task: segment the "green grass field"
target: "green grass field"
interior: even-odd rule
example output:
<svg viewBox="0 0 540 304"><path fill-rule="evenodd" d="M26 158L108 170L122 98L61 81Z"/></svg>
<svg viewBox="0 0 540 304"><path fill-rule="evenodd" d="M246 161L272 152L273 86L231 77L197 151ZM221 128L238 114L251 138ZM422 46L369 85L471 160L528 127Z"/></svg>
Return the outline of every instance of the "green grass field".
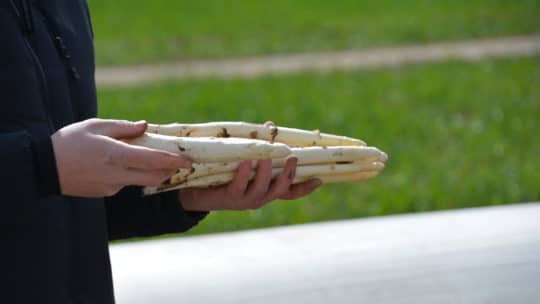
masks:
<svg viewBox="0 0 540 304"><path fill-rule="evenodd" d="M164 83L142 88L99 90L100 116L137 120L142 118L156 123L237 120L260 122L270 119L282 125L311 129L319 128L324 131L358 137L388 152L390 156L386 170L375 179L359 185L327 185L308 198L297 201L277 202L260 210L249 212L215 212L191 233L213 232L347 218L540 200L540 61L540 57L492 61L488 60L473 64L457 62L413 66L375 71L339 72L328 74L304 74L276 77L264 77L252 80L227 80L211 79Z"/></svg>
<svg viewBox="0 0 540 304"><path fill-rule="evenodd" d="M149 1L139 0L89 0L95 31L96 56L98 64L124 64L179 59L253 55L280 52L294 52L357 48L394 44L413 43L530 33L540 33L540 2L536 0L442 0L392 1L388 0L368 1L349 0L333 1L298 0L253 1L241 0L220 1L216 0L182 1L160 0Z"/></svg>

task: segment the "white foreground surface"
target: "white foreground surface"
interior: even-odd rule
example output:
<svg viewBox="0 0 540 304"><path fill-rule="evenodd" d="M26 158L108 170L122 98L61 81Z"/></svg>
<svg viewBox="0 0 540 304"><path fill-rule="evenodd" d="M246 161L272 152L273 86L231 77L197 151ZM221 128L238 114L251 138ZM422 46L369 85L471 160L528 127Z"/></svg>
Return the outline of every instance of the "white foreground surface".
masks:
<svg viewBox="0 0 540 304"><path fill-rule="evenodd" d="M333 222L205 236L112 245L111 252L116 296L118 304L147 303L347 303L540 303L540 202L502 207L493 207Z"/></svg>

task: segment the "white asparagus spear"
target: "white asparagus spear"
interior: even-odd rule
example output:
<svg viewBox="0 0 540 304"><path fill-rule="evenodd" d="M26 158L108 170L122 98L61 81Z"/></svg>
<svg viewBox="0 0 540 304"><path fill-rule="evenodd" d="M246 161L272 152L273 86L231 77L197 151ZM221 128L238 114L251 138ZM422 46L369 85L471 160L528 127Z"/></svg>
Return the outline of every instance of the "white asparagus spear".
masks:
<svg viewBox="0 0 540 304"><path fill-rule="evenodd" d="M219 174L219 173L232 172L236 171L238 169L240 162L226 162L222 163L193 163L191 169L186 169L182 168L178 170L178 172L170 177L166 182L168 184L173 184L171 185L182 183L188 179L191 179L203 176ZM256 168L257 161L252 161L252 168Z"/></svg>
<svg viewBox="0 0 540 304"><path fill-rule="evenodd" d="M334 183L339 183L344 182L357 183L374 177L378 175L381 171L366 171L364 172L359 172L347 173L331 175L321 175L310 177L296 177L293 183L298 183L307 181L311 179L317 178L321 180L323 184Z"/></svg>
<svg viewBox="0 0 540 304"><path fill-rule="evenodd" d="M384 167L384 163L380 162L369 162L365 163L338 164L313 165L299 166L296 169L296 176L301 177L307 177L325 175L333 175L349 173L368 171L381 171ZM280 167L278 172L283 171Z"/></svg>
<svg viewBox="0 0 540 304"><path fill-rule="evenodd" d="M127 142L130 144L137 145L184 155L189 156L195 162L203 163L214 162L227 162L238 161L244 159L263 159L282 158L288 156L291 152L288 146L280 143L270 143L260 140L236 138L219 138L201 137L194 138L178 137L147 133L137 138Z"/></svg>
<svg viewBox="0 0 540 304"><path fill-rule="evenodd" d="M211 123L188 124L180 124L176 123L163 125L149 124L146 132L183 137L234 137L258 139L265 140L271 142L279 142L294 146L366 146L364 142L358 139L330 134L322 133L318 130L310 131L299 129L241 122L209 122Z"/></svg>
<svg viewBox="0 0 540 304"><path fill-rule="evenodd" d="M155 187L149 186L143 188L143 195L149 195L174 190L186 188L203 188L222 185L229 183L233 179L235 172L224 172L200 177L191 179L187 179L178 184L164 185ZM249 179L251 180L255 175L255 171L251 171Z"/></svg>
<svg viewBox="0 0 540 304"><path fill-rule="evenodd" d="M295 180L305 180L315 178L319 176L339 175L363 172L381 171L384 167L384 163L375 161L374 162L343 164L309 165L297 167ZM229 183L233 178L236 172L232 171L193 178L188 177L179 184L173 184L154 187L145 187L142 192L147 195L178 189L194 187L205 187L221 185ZM274 178L283 171L283 168L272 168L272 178ZM255 176L256 170L252 170L249 178L250 180Z"/></svg>
<svg viewBox="0 0 540 304"><path fill-rule="evenodd" d="M315 147L291 148L292 154L299 159L299 164L311 164L337 162L345 162L374 157L382 161L386 161L388 157L384 152L374 147L362 146L331 146L327 147Z"/></svg>
<svg viewBox="0 0 540 304"><path fill-rule="evenodd" d="M338 146L325 148L319 147L291 148L292 155L298 158L297 166L316 164L325 164L342 162L379 161L383 162L387 160L387 155L383 152L374 147L354 146ZM220 173L234 171L239 167L239 162L231 162L227 163L194 163L192 169L180 169L179 172L172 176L169 181L170 184L175 184L185 181L188 177L192 178ZM287 158L272 159L273 168L284 167ZM256 168L258 162L254 161L251 168Z"/></svg>

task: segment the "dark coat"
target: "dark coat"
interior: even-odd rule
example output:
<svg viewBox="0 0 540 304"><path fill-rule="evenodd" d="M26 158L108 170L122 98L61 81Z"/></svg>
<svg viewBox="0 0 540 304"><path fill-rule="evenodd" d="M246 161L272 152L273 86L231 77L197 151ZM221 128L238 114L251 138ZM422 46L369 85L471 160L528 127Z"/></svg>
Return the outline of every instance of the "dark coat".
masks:
<svg viewBox="0 0 540 304"><path fill-rule="evenodd" d="M85 199L60 195L54 155L50 136L58 129L75 122L96 116L97 109L94 73L93 35L85 0L0 0L0 221L2 237L0 259L0 303L113 303L113 291L107 241L113 239L185 231L197 223L206 213L190 213L182 211L175 192L142 198L139 188L129 187L113 197L105 199Z"/></svg>

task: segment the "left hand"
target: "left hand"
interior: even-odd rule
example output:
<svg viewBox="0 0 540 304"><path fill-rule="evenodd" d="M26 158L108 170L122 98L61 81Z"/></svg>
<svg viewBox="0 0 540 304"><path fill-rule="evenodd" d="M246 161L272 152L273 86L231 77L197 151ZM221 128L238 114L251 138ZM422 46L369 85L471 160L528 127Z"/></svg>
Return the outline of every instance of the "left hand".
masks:
<svg viewBox="0 0 540 304"><path fill-rule="evenodd" d="M321 185L321 180L316 179L293 185L297 163L297 159L293 157L287 160L286 164L282 173L272 180L272 164L271 160L259 160L256 175L250 183L249 178L251 170L251 161L242 161L231 183L226 185L208 188L189 188L180 190L179 194L181 203L184 210L191 211L236 210L243 210L256 209L276 199L296 199L308 195Z"/></svg>

